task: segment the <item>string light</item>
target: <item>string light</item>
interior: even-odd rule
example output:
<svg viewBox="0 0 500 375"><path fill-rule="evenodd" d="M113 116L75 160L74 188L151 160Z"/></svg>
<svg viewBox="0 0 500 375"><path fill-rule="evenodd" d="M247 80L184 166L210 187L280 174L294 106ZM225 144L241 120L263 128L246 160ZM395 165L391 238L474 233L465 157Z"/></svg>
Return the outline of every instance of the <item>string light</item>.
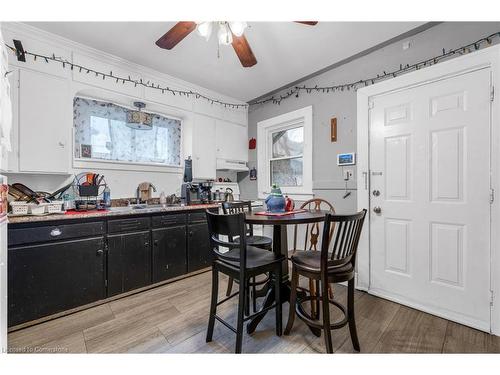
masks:
<svg viewBox="0 0 500 375"><path fill-rule="evenodd" d="M102 75L102 79L111 78L116 80L117 83L122 80L122 84L129 83L134 84L134 87L141 86L161 91L163 93L169 93L173 95L184 95L190 98L192 94L196 99L201 99L205 100L211 104L217 104L231 108L246 108L249 106L259 105L270 103L280 105L282 101L288 99L293 96L299 99L300 93L305 92L309 94L314 92L319 93L335 93L354 90L355 91L360 87L365 87L383 80L396 77L403 74L436 64L457 54L460 55L469 53L473 50L478 50L484 45L489 46L493 43L493 39L500 38L500 32L498 32L463 46L447 51L443 47L442 54L413 64L399 64L399 69L392 71L385 71L381 74L376 74L376 76L356 81L334 85L309 87L305 85L299 86L295 86L285 93L278 96L273 96L247 104L231 103L209 97L198 92L173 89L169 87L164 87L150 82L144 83L142 78L136 80L132 79L130 75L126 77L115 76L111 70L109 73L103 73L90 68L69 62L61 57L57 57L53 54L49 56L24 51L25 55L32 56L35 62L39 58L43 59L47 64L50 61L60 63L63 68L69 63L72 71L75 66L81 73L83 69L87 74L91 72L97 76ZM6 44L7 48L16 54L16 49Z"/></svg>
<svg viewBox="0 0 500 375"><path fill-rule="evenodd" d="M61 64L64 69L67 63L70 65L72 70L76 67L80 72L84 71L88 74L92 72L97 77L102 76L103 81L107 78L114 79L117 84L120 80L122 84L129 83L134 84L134 87L141 86L161 91L163 93L167 92L175 96L176 94L180 95L184 95L188 97L192 95L196 96L196 98L205 100L212 104L218 104L226 107L235 108L247 108L248 104L233 103L225 102L221 100L212 98L201 93L190 90L191 91L186 91L177 89L173 89L169 87L163 87L159 84L155 84L149 81L146 84L142 79L136 80L132 79L130 76L124 77L114 75L112 71L108 73L104 73L88 67L72 63L60 57L55 56L55 54L49 55L42 55L27 51L24 51L25 55L32 56L35 62L38 57L43 59L47 63L51 61ZM16 49L8 44L5 44L7 48L16 54Z"/></svg>
<svg viewBox="0 0 500 375"><path fill-rule="evenodd" d="M281 101L285 100L292 96L298 98L301 92L305 92L309 94L313 92L329 93L341 92L353 90L355 91L360 87L364 87L384 80L388 78L393 78L403 74L436 64L456 54L464 54L480 48L484 45L489 46L493 43L493 39L500 38L500 32L498 32L463 46L447 51L442 48L442 54L413 64L399 64L399 69L392 71L385 71L381 74L376 74L376 76L357 81L335 85L322 87L317 85L310 87L304 85L293 87L286 95L272 96L261 100L250 102L250 106L260 105L270 103L280 105Z"/></svg>

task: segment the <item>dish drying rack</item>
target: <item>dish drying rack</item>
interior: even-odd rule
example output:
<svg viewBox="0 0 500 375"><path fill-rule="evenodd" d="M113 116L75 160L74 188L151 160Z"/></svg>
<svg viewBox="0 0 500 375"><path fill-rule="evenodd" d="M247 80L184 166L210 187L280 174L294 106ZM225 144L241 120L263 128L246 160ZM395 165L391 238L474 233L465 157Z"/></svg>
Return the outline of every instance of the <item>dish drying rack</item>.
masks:
<svg viewBox="0 0 500 375"><path fill-rule="evenodd" d="M107 185L104 175L96 174L89 172L83 172L76 175L75 176L73 184L73 188L78 194L80 201L85 201L83 210L88 210L90 204L94 204L97 209L98 205L99 198L103 196L104 191ZM77 211L78 210L82 209L77 207Z"/></svg>

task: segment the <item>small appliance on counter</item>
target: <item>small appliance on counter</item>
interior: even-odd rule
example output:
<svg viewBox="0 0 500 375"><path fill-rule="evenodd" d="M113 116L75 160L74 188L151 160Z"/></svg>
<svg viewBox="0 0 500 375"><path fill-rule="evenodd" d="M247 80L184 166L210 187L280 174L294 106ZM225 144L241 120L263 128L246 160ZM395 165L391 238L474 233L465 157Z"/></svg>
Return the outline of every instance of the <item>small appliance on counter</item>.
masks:
<svg viewBox="0 0 500 375"><path fill-rule="evenodd" d="M190 157L185 160L184 169L184 173L183 182L181 186L181 203L185 205L212 203L212 194L211 190L213 185L213 181L207 181L194 183L192 180L192 161Z"/></svg>

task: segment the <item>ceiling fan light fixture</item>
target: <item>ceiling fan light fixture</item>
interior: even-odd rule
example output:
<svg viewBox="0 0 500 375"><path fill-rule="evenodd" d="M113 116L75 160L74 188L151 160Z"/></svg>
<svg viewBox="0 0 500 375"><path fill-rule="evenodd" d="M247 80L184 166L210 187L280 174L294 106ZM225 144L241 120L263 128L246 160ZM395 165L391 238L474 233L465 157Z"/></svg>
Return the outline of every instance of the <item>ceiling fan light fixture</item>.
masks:
<svg viewBox="0 0 500 375"><path fill-rule="evenodd" d="M231 30L228 24L224 22L220 24L218 32L218 38L219 44L224 45L228 45L232 43L233 39Z"/></svg>
<svg viewBox="0 0 500 375"><path fill-rule="evenodd" d="M197 31L199 34L199 35L203 37L208 41L210 37L212 32L213 24L212 22L200 22L198 23L197 24Z"/></svg>
<svg viewBox="0 0 500 375"><path fill-rule="evenodd" d="M243 34L248 25L247 24L246 22L240 21L231 21L233 22L229 22L229 26L233 34L238 37L241 37Z"/></svg>

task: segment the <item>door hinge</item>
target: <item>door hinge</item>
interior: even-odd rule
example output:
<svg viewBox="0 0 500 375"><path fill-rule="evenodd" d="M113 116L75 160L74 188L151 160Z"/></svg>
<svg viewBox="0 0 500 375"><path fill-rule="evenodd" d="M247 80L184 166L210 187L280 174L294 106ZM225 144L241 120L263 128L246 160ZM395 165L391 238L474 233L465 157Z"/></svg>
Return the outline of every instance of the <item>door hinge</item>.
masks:
<svg viewBox="0 0 500 375"><path fill-rule="evenodd" d="M369 109L373 109L374 107L374 102L371 100L369 100L368 105Z"/></svg>
<svg viewBox="0 0 500 375"><path fill-rule="evenodd" d="M495 93L494 86L491 86L490 91L490 101L493 102L494 100Z"/></svg>
<svg viewBox="0 0 500 375"><path fill-rule="evenodd" d="M109 280L105 279L105 287L109 286L108 285L108 281Z"/></svg>
<svg viewBox="0 0 500 375"><path fill-rule="evenodd" d="M494 201L495 197L495 190L491 188L490 189L490 198L489 196L490 203L491 205Z"/></svg>
<svg viewBox="0 0 500 375"><path fill-rule="evenodd" d="M493 290L490 290L490 306L493 306L494 300L494 294Z"/></svg>

